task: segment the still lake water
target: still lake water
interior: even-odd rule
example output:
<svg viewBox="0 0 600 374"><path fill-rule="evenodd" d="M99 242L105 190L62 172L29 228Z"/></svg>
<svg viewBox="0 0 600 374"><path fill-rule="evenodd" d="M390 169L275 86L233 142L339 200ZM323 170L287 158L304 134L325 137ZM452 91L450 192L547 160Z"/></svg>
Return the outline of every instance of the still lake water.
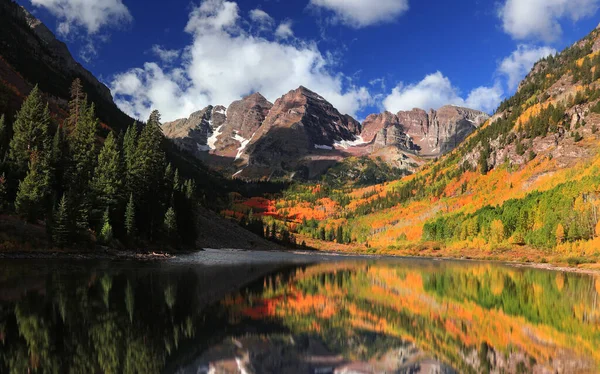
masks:
<svg viewBox="0 0 600 374"><path fill-rule="evenodd" d="M283 253L210 251L163 262L153 262L0 260L0 373L52 372L57 373L155 373L451 373L456 372L561 373L598 372L600 368L600 277L472 262L330 256Z"/></svg>

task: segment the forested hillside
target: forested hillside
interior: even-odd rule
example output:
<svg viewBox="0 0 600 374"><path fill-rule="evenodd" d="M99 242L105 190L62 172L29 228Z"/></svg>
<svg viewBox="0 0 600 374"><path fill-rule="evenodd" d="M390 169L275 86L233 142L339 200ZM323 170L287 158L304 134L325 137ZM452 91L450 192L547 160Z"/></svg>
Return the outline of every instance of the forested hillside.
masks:
<svg viewBox="0 0 600 374"><path fill-rule="evenodd" d="M502 103L495 115L454 151L435 162L428 164L415 174L395 181L371 186L341 186L327 182L315 185L296 185L280 198L272 201L273 213L316 247L346 250L368 249L387 252L467 255L492 258L507 253L535 253L534 260L544 260L546 256L562 257L572 262L595 261L600 242L600 228L598 212L600 205L600 59L600 33L595 29L590 35L561 53L539 61L521 84L515 95ZM336 247L327 243L337 241Z"/></svg>

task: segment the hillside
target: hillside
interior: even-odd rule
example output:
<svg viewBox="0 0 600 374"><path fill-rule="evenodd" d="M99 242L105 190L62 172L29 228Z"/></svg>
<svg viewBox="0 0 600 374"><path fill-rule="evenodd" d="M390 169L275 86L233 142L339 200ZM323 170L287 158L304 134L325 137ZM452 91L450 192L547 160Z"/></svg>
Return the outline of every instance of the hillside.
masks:
<svg viewBox="0 0 600 374"><path fill-rule="evenodd" d="M478 129L453 151L433 163L425 165L415 174L396 181L359 188L342 188L330 184L298 185L272 203L278 214L285 218L296 231L308 238L310 246L342 250L365 250L394 253L465 256L484 258L515 258L542 261L551 257L571 262L595 261L600 245L600 229L598 211L600 204L600 133L600 30L594 30L586 37L561 53L539 61L520 85L515 95L503 102L493 117Z"/></svg>

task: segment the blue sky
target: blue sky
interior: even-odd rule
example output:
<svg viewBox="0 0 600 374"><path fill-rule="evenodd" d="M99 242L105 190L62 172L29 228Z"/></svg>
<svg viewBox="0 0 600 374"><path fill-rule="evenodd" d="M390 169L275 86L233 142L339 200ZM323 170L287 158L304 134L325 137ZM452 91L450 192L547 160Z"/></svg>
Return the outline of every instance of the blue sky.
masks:
<svg viewBox="0 0 600 374"><path fill-rule="evenodd" d="M158 108L166 121L182 117L209 104L228 104L232 101L257 90L273 101L301 84L318 92L342 111L362 119L372 112L405 110L413 107L434 108L447 104L468 106L490 112L506 97L513 93L518 82L537 59L571 44L584 36L598 24L597 12L600 0L504 0L496 1L470 0L228 0L173 0L166 2L131 0L18 0L63 39L79 61L110 87L119 106L134 117L146 118L151 109Z"/></svg>

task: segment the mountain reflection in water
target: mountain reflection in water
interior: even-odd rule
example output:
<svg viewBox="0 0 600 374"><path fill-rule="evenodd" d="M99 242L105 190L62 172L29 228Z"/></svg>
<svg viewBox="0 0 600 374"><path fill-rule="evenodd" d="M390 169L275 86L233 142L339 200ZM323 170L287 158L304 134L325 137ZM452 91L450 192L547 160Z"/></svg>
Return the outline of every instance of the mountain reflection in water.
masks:
<svg viewBox="0 0 600 374"><path fill-rule="evenodd" d="M301 373L384 372L388 373L501 372L515 373L544 372L596 372L600 367L600 311L598 303L600 279L593 276L506 267L496 264L374 259L283 265L273 263L237 265L107 263L102 265L82 263L41 263L34 261L4 261L0 266L0 373L54 372L65 373L151 373L155 372L190 373Z"/></svg>

